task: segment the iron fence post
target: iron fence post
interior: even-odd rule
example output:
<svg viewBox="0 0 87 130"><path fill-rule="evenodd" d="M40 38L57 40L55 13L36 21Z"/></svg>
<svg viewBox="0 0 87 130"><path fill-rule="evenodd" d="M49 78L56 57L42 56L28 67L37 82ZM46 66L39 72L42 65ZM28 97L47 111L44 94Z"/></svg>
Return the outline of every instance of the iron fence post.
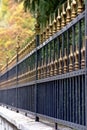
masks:
<svg viewBox="0 0 87 130"><path fill-rule="evenodd" d="M18 108L18 100L17 102L18 98L18 92L17 88L18 82L18 68L17 64L18 60L18 53L17 51L16 63L16 108ZM18 113L18 110L17 111Z"/></svg>
<svg viewBox="0 0 87 130"><path fill-rule="evenodd" d="M8 81L8 61L9 59L7 55L6 60L6 65L7 77L6 76L7 79L6 80ZM8 92L8 86L7 89L7 100L6 98L7 102L6 101L7 105L9 105L8 102L8 95L9 97Z"/></svg>
<svg viewBox="0 0 87 130"><path fill-rule="evenodd" d="M19 45L19 41L17 41L16 52L16 105L17 111L15 112L19 112L18 109L18 87L17 89L18 85L18 59L19 61L18 57L18 53L20 46ZM17 40L19 40L18 38Z"/></svg>
<svg viewBox="0 0 87 130"><path fill-rule="evenodd" d="M38 110L37 109L38 100L37 99L38 94L37 90L37 86L38 74L38 53L37 48L39 44L39 36L40 30L39 17L39 10L37 10L37 14L35 27L36 39L36 52L35 56L36 54L35 61L36 59L35 63L36 61L36 77L35 90L35 112L36 114L35 121L39 121L39 117L37 115Z"/></svg>
<svg viewBox="0 0 87 130"><path fill-rule="evenodd" d="M86 130L87 128L87 0L85 0L85 73L86 71L85 76L85 118Z"/></svg>

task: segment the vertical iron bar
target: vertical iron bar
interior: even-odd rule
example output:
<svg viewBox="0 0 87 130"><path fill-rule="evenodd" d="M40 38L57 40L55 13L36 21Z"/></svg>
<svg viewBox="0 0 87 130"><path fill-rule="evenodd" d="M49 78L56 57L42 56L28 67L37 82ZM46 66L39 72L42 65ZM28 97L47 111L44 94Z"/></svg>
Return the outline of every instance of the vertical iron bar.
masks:
<svg viewBox="0 0 87 130"><path fill-rule="evenodd" d="M18 87L17 89L18 85L18 51L17 49L17 53L16 62L16 101L17 113L18 111Z"/></svg>
<svg viewBox="0 0 87 130"><path fill-rule="evenodd" d="M50 63L52 60L52 42L50 42Z"/></svg>
<svg viewBox="0 0 87 130"><path fill-rule="evenodd" d="M79 103L79 88L80 90L79 85L79 77L77 77L77 124L79 124L79 106L80 108Z"/></svg>
<svg viewBox="0 0 87 130"><path fill-rule="evenodd" d="M38 53L38 57L40 57L40 79L41 77L41 72L42 60L42 53L40 52L42 52L41 48ZM39 59L38 58L38 60L39 60Z"/></svg>
<svg viewBox="0 0 87 130"><path fill-rule="evenodd" d="M7 79L6 79L8 82L8 71L9 73L8 68L8 60L7 62L6 70L7 72ZM8 106L8 95L9 97L8 92L8 86L7 89L7 99L6 97L7 101L6 102Z"/></svg>
<svg viewBox="0 0 87 130"><path fill-rule="evenodd" d="M56 40L54 40L53 43L53 76L54 74L54 65L55 57L56 53L55 55L56 52L55 45L56 44Z"/></svg>
<svg viewBox="0 0 87 130"><path fill-rule="evenodd" d="M67 79L65 79L64 83L65 81L65 107L64 112L65 110L65 118L63 119L67 120Z"/></svg>
<svg viewBox="0 0 87 130"><path fill-rule="evenodd" d="M59 80L59 119L61 119L61 102L62 104L61 99L61 80Z"/></svg>
<svg viewBox="0 0 87 130"><path fill-rule="evenodd" d="M82 44L81 46L82 41L81 34L82 36L81 27L81 19L78 23L78 29L79 33L78 42L79 56L79 70L81 67L81 48Z"/></svg>
<svg viewBox="0 0 87 130"><path fill-rule="evenodd" d="M43 49L44 49L44 53L43 56L44 54L44 59L43 64L45 64L45 45Z"/></svg>
<svg viewBox="0 0 87 130"><path fill-rule="evenodd" d="M75 77L75 93L76 105L75 104L76 111L75 109L76 113L76 122L75 123L79 122L77 121L78 119L78 93L77 95L78 91L77 87L78 89L78 84L77 77Z"/></svg>
<svg viewBox="0 0 87 130"><path fill-rule="evenodd" d="M68 80L68 90L67 88L68 92L68 121L70 121L70 104L71 106L70 101L70 77Z"/></svg>
<svg viewBox="0 0 87 130"><path fill-rule="evenodd" d="M59 61L60 54L60 37L58 37L58 59ZM59 68L59 62L58 63L58 68ZM58 69L58 73L59 73L59 69Z"/></svg>
<svg viewBox="0 0 87 130"><path fill-rule="evenodd" d="M43 77L43 67L42 69L43 63L43 48L41 48L41 80ZM38 54L38 56L39 56L39 55Z"/></svg>
<svg viewBox="0 0 87 130"><path fill-rule="evenodd" d="M81 116L80 120L80 124L83 125L84 125L84 121L83 117L84 113L83 115L84 111L83 112L84 108L83 110L84 106L84 102L83 95L84 97L83 93L84 89L83 82L83 74L80 79L81 79L80 94L80 103L81 107L80 112L81 112L80 116Z"/></svg>
<svg viewBox="0 0 87 130"><path fill-rule="evenodd" d="M37 33L36 38L36 54L35 52L36 58L36 77L35 90L35 110L36 116L35 121L39 121L39 117L37 115L37 110L38 112L37 107L38 109L37 104L38 104L37 100L38 102L37 97L38 97L37 94L37 86L38 74L38 54L37 47L39 44L39 35Z"/></svg>
<svg viewBox="0 0 87 130"><path fill-rule="evenodd" d="M86 124L86 120L84 119L86 119L85 114L86 114L85 107L85 84L84 79L85 81L85 75L82 75L82 125L85 125Z"/></svg>
<svg viewBox="0 0 87 130"><path fill-rule="evenodd" d="M50 102L51 104L53 97L52 99L53 95L52 84L52 82L48 82L47 90L48 102L47 101L48 105L48 116L52 116L53 112L52 109L54 108L50 107ZM51 92L51 96L50 98L50 94Z"/></svg>
<svg viewBox="0 0 87 130"><path fill-rule="evenodd" d="M72 101L73 99L72 104L72 109L73 107L72 114L72 122L74 122L74 113L75 109L74 104L75 104L74 99L75 95L74 88L75 88L74 83L74 76L72 79L72 92L73 90L72 95Z"/></svg>
<svg viewBox="0 0 87 130"><path fill-rule="evenodd" d="M75 48L75 26L72 26L72 40L73 50L73 54L74 56ZM73 55L73 65L74 65L75 59ZM74 66L73 68L74 71Z"/></svg>
<svg viewBox="0 0 87 130"><path fill-rule="evenodd" d="M57 81L55 81L55 118L57 118Z"/></svg>
<svg viewBox="0 0 87 130"><path fill-rule="evenodd" d="M52 84L52 93L53 91L52 98L53 96L52 101L52 103L50 106L51 108L51 106L53 103L52 110L52 117L56 118L54 117L55 113L55 93L54 95L55 89L55 81L53 81Z"/></svg>
<svg viewBox="0 0 87 130"><path fill-rule="evenodd" d="M46 46L46 78L47 76L47 71L48 67L47 69L48 59L48 43Z"/></svg>
<svg viewBox="0 0 87 130"><path fill-rule="evenodd" d="M73 122L73 78L71 78L71 122Z"/></svg>
<svg viewBox="0 0 87 130"><path fill-rule="evenodd" d="M59 80L57 80L57 119L59 119Z"/></svg>
<svg viewBox="0 0 87 130"><path fill-rule="evenodd" d="M63 111L64 113L63 108L63 97L64 99L63 95L64 97L63 92L63 78L61 81L61 118L63 121Z"/></svg>
<svg viewBox="0 0 87 130"><path fill-rule="evenodd" d="M69 95L70 105L69 103L70 109L70 123L71 121L71 117L72 119L71 114L71 103L72 105L71 100L71 77L69 80L70 85L69 88Z"/></svg>
<svg viewBox="0 0 87 130"><path fill-rule="evenodd" d="M56 81L54 81L54 86L55 84L54 89L54 118L56 118L56 112L57 114L56 109L56 103L57 105L56 98Z"/></svg>
<svg viewBox="0 0 87 130"><path fill-rule="evenodd" d="M68 78L66 82L67 82L67 88L66 89L67 93L66 91L67 95L67 118L66 118L68 122L68 86L69 88L68 82Z"/></svg>
<svg viewBox="0 0 87 130"><path fill-rule="evenodd" d="M63 118L65 121L65 106L66 108L65 104L66 105L65 101L66 103L66 99L65 90L66 92L65 87L66 87L65 83L65 79L62 81L64 82L63 85L63 101L64 99L63 104L63 112L64 110L63 114Z"/></svg>
<svg viewBox="0 0 87 130"><path fill-rule="evenodd" d="M85 76L85 116L86 128L87 126L87 0L85 2L85 37L86 35L85 44L85 73L86 71Z"/></svg>
<svg viewBox="0 0 87 130"><path fill-rule="evenodd" d="M79 84L81 84L80 80L80 76L78 76L78 84L79 82L78 87L78 101L79 99L78 107L79 105L78 112L78 122L80 125L80 120L82 117L81 116L81 112L80 114L81 110L81 102L80 98L81 100L80 96L81 98L80 92L81 94L81 85Z"/></svg>
<svg viewBox="0 0 87 130"><path fill-rule="evenodd" d="M74 79L74 123L76 123L76 76Z"/></svg>
<svg viewBox="0 0 87 130"><path fill-rule="evenodd" d="M70 47L69 42L69 30L67 30L67 72L69 72L69 52L70 54L69 45Z"/></svg>
<svg viewBox="0 0 87 130"><path fill-rule="evenodd" d="M46 83L44 83L44 109L43 113L45 116L45 108L46 110L45 104L46 100L45 99L46 95L45 97L46 93Z"/></svg>
<svg viewBox="0 0 87 130"><path fill-rule="evenodd" d="M64 32L62 35L62 58L63 60L64 52ZM62 62L62 74L64 71L64 67L63 69L64 65L64 62Z"/></svg>

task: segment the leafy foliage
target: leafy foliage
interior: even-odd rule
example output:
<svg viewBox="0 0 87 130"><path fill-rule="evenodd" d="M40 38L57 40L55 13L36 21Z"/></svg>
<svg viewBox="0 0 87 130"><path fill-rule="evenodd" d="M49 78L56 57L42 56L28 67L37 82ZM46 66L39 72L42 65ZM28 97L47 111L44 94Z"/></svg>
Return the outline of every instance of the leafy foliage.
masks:
<svg viewBox="0 0 87 130"><path fill-rule="evenodd" d="M34 15L37 9L38 8L39 8L40 14L40 23L45 24L43 23L47 23L46 22L49 18L50 14L53 14L55 11L57 13L58 6L59 8L61 4L67 0L22 0L24 1L24 5L25 11L26 11L30 10Z"/></svg>
<svg viewBox="0 0 87 130"><path fill-rule="evenodd" d="M0 19L0 58L1 56L0 60L2 64L5 64L6 62L6 55L8 54L10 60L12 56L16 53L15 48L17 42L17 38L16 38L18 34L20 37L20 44L21 48L26 44L27 44L30 38L34 33L34 25L35 21L31 14L29 12L25 13L23 5L23 2L17 3L11 0L2 0L1 6ZM3 58L2 56L3 54Z"/></svg>

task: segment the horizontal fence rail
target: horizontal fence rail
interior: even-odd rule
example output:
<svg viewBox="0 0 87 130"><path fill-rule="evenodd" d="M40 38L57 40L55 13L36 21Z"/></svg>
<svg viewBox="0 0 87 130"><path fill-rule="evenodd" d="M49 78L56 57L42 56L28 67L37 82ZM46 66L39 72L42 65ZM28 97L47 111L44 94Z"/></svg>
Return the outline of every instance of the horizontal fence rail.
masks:
<svg viewBox="0 0 87 130"><path fill-rule="evenodd" d="M86 54L85 33L87 29L86 23L87 17L86 4L81 0L75 1L77 0L72 0L71 2L68 0L67 3L63 4L62 8L58 9L58 17L55 13L52 18L50 17L49 23L47 23L46 27L41 33L36 35L33 39L23 50L19 51L15 57L5 66L1 69L0 82L0 103L9 105L16 108L21 109L32 112L36 114L36 121L41 116L52 119L56 123L60 123L75 128L79 130L87 130L86 112L87 114L86 101L86 63L87 59L86 58Z"/></svg>

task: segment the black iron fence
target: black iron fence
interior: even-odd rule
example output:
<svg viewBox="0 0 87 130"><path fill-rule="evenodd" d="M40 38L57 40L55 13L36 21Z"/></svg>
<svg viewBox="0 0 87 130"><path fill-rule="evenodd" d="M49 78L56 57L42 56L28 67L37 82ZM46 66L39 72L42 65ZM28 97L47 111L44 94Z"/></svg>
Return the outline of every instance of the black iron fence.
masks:
<svg viewBox="0 0 87 130"><path fill-rule="evenodd" d="M57 19L54 14L54 18L53 23L50 17L49 27L47 23L46 29L38 35L36 35L36 39L34 38L21 52L17 52L17 56L13 58L12 62L9 62L7 66L1 70L0 83L0 101L2 104L6 104L16 108L23 109L29 111L34 112L36 116L36 121L41 116L49 118L53 120L55 124L59 123L75 128L79 130L86 130L87 128L87 86L87 75L86 71L87 67L87 14L87 2L84 4L82 0L72 0L71 5L69 0L68 0L67 5L63 4L62 9L58 9L58 14Z"/></svg>

